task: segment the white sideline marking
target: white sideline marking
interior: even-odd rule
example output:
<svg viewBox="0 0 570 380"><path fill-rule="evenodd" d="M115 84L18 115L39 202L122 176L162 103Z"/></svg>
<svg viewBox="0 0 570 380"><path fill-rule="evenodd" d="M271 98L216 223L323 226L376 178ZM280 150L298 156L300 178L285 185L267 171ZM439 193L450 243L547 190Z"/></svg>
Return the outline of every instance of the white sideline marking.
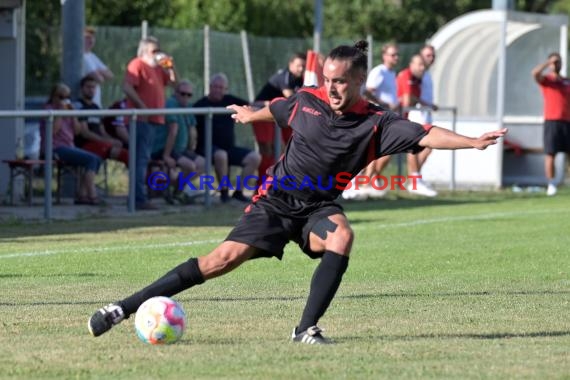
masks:
<svg viewBox="0 0 570 380"><path fill-rule="evenodd" d="M353 225L352 228L361 230L372 229L394 228L401 227L410 227L419 225L460 221L488 220L503 217L507 217L516 216L514 217L536 214L568 213L568 209L557 209L555 210L533 210L521 211L503 212L474 215L454 216L426 219L419 219L408 222L395 223L373 224L367 226Z"/></svg>
<svg viewBox="0 0 570 380"><path fill-rule="evenodd" d="M139 250L144 249L151 249L175 247L181 247L204 244L217 243L221 242L221 239L217 240L211 239L209 240L204 240L184 242L167 243L161 244L139 245L127 245L111 247L78 248L74 249L63 250L28 252L16 253L4 255L0 255L0 259L13 258L42 256L69 253L97 253L111 251Z"/></svg>
<svg viewBox="0 0 570 380"><path fill-rule="evenodd" d="M395 223L373 224L368 226L354 225L351 227L356 230L363 230L408 227L427 224L444 223L459 221L488 220L503 217L515 217L536 214L561 213L568 213L568 209L532 210L492 213L475 215L454 216L426 219L419 219L408 222ZM128 245L109 247L80 248L65 250L43 251L16 253L4 255L0 255L0 259L42 256L69 253L96 253L110 251L139 250L144 249L154 249L174 247L181 247L204 244L219 243L222 239L205 240L145 245Z"/></svg>

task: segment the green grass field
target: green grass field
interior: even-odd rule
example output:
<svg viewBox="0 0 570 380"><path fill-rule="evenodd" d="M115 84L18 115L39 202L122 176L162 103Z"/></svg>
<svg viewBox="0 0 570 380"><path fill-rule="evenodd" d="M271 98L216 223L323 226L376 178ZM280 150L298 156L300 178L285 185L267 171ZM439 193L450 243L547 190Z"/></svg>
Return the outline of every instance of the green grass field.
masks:
<svg viewBox="0 0 570 380"><path fill-rule="evenodd" d="M302 310L315 264L290 243L283 260L256 260L223 277L177 295L188 315L188 330L178 344L161 347L148 346L137 340L131 318L100 338L91 338L86 329L87 318L99 307L137 290L190 256L205 254L223 239L241 212L220 207L191 214L36 224L14 223L0 226L0 378L213 379L413 379L420 378L497 379L509 378L570 379L570 191L564 188L556 198L546 198L543 194L461 193L432 200L390 199L346 204L346 211L357 235L348 271L332 305L320 324L337 344L323 347L292 344L288 337Z"/></svg>

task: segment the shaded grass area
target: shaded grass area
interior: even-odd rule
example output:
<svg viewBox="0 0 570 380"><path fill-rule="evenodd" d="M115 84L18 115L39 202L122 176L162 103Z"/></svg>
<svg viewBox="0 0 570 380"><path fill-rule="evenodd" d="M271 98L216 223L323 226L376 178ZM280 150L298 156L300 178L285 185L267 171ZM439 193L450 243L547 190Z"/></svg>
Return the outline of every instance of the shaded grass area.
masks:
<svg viewBox="0 0 570 380"><path fill-rule="evenodd" d="M176 215L8 226L0 228L0 378L127 378L266 379L491 378L567 378L570 371L570 259L567 251L570 244L570 195L564 190L558 198L527 195L461 193L432 200L412 200L399 195L381 201L344 204L357 236L349 267L339 292L320 324L338 344L328 347L303 346L290 343L288 337L302 310L315 264L290 243L282 262L274 259L250 261L237 271L175 296L189 314L188 330L180 343L165 347L146 346L136 339L132 320L127 320L108 334L96 339L87 335L86 320L99 306L130 294L188 257L205 254L224 239L240 210L211 210L192 215Z"/></svg>

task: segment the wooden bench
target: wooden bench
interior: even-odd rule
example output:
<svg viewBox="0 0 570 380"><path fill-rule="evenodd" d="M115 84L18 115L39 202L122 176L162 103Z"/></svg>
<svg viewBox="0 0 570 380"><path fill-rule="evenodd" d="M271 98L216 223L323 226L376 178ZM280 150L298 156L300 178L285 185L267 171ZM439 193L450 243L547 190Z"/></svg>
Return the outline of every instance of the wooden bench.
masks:
<svg viewBox="0 0 570 380"><path fill-rule="evenodd" d="M511 152L518 156L524 154L543 154L545 149L541 148L534 147L532 148L528 147L524 147L516 143L506 140L504 140L503 147L504 152Z"/></svg>
<svg viewBox="0 0 570 380"><path fill-rule="evenodd" d="M15 204L14 183L15 178L19 176L23 176L25 180L25 185L27 188L27 195L28 205L31 206L32 204L32 197L33 189L32 182L34 175L33 171L35 167L39 165L45 165L45 161L43 160L14 159L12 160L2 160L9 166L10 172L9 182L10 200L11 205Z"/></svg>
<svg viewBox="0 0 570 380"><path fill-rule="evenodd" d="M3 160L3 163L8 164L10 171L9 187L10 195L10 202L13 206L15 202L14 181L16 177L23 176L25 181L27 202L29 206L32 206L33 192L33 188L34 168L38 166L45 167L46 161L39 159L35 160L29 159L13 159L9 160ZM68 172L78 179L79 177L78 167L69 165L60 160L53 160L53 166L56 171L56 179L57 183L56 194L56 203L61 204L61 180L63 173Z"/></svg>

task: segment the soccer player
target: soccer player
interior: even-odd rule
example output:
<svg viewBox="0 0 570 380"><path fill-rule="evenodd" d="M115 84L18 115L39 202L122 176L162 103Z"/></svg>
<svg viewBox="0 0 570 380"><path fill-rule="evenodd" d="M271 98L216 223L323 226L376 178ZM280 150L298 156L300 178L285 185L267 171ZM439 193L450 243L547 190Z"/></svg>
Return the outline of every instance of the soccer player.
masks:
<svg viewBox="0 0 570 380"><path fill-rule="evenodd" d="M263 120L275 120L281 127L292 128L294 132L282 158L276 164L273 171L273 186L262 187L224 242L207 255L189 259L146 287L130 296L96 311L88 322L91 335L99 336L135 312L144 301L155 296L171 296L231 271L250 259L262 257L282 257L285 245L292 240L311 258L320 259L311 281L307 302L298 325L294 328L291 338L294 342L310 344L325 344L330 342L317 325L332 301L347 268L354 235L342 208L335 200L341 193L346 182L340 181L336 174L343 172L355 175L371 161L381 156L400 152L419 151L425 147L444 149L476 148L485 149L506 133L506 129L486 133L478 138L466 137L438 127L423 126L403 119L397 114L372 105L361 98L360 90L366 79L367 67L367 41L359 41L353 46L339 46L332 50L326 58L323 69L324 85L317 89L303 89L291 97L274 99L269 106L256 111L247 106L232 105L228 107L236 112L232 117L243 124ZM278 179L287 176L294 185L285 189L275 185ZM319 179L330 178L332 182L326 186L317 186ZM308 177L316 186L299 186L301 179L305 182Z"/></svg>

